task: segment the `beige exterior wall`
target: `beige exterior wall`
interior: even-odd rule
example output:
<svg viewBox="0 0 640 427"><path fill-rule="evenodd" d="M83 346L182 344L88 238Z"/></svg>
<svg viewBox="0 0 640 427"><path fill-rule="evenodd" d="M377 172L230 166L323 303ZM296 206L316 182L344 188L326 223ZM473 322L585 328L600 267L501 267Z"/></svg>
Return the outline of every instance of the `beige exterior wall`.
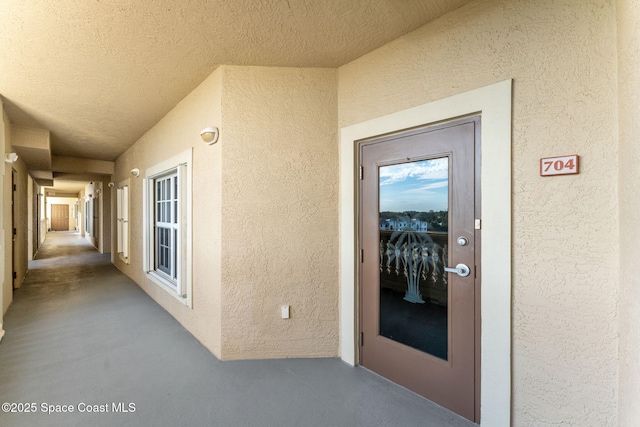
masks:
<svg viewBox="0 0 640 427"><path fill-rule="evenodd" d="M26 166L22 159L18 159L15 163L8 167L5 177L10 177L11 168L16 171L16 186L15 199L13 207L14 221L14 226L16 229L15 241L13 242L13 263L16 274L15 284L16 288L21 286L28 269L28 192L27 188L28 182L27 178L28 174ZM12 246L8 246L8 251Z"/></svg>
<svg viewBox="0 0 640 427"><path fill-rule="evenodd" d="M39 223L40 230L39 231L39 248L43 244L46 238L47 228L45 210L46 207L45 202L45 192L44 187L39 187L39 195L40 193L39 202L39 210L40 214Z"/></svg>
<svg viewBox="0 0 640 427"><path fill-rule="evenodd" d="M71 157L53 156L52 159L52 163L53 169L57 172L96 174L100 174L111 175L114 171L114 163L109 161L95 160Z"/></svg>
<svg viewBox="0 0 640 427"><path fill-rule="evenodd" d="M640 286L632 273L635 266L638 194L638 125L640 81L637 77L639 10L632 0L617 0L619 20L612 0L524 1L477 0L337 70L317 70L222 66L116 161L115 183L129 177L130 168L147 168L189 148L193 148L193 310L181 304L146 279L142 269L142 178L131 178L131 265L114 258L117 266L136 281L217 356L226 359L337 355L338 332L337 245L337 129L513 77L513 182L512 425L630 425L640 417L636 396L640 393L639 340L636 331L640 318ZM576 176L541 178L538 170L541 157L580 154L582 172ZM214 124L221 128L220 142L208 147L198 137L200 129ZM291 320L280 320L280 305L291 305Z"/></svg>
<svg viewBox="0 0 640 427"><path fill-rule="evenodd" d="M621 290L620 295L620 347L619 358L620 362L619 379L619 426L629 426L637 424L640 419L640 406L637 401L640 394L640 335L637 330L640 323L640 277L637 272L640 249L638 245L640 225L640 142L640 123L638 119L640 115L640 48L640 3L634 0L617 0L618 21L619 73L619 126L620 142L619 165L620 245Z"/></svg>
<svg viewBox="0 0 640 427"><path fill-rule="evenodd" d="M3 157L2 162L3 177L2 188L2 221L4 232L3 256L4 262L3 287L3 313L7 310L13 298L13 285L14 281L12 275L15 269L17 276L15 282L17 288L21 285L28 268L28 205L27 172L25 164L20 158L13 164L6 164ZM2 111L3 119L4 153L12 152L12 126L6 114ZM12 174L15 169L16 175L15 184L16 186L15 201L12 205ZM14 226L16 230L15 243L12 233ZM15 215L15 225L11 222Z"/></svg>
<svg viewBox="0 0 640 427"><path fill-rule="evenodd" d="M251 67L224 67L223 123L222 206L222 346L224 359L327 356L336 356L338 349L338 278L337 109L336 70ZM291 305L291 319L281 319L281 305Z"/></svg>
<svg viewBox="0 0 640 427"><path fill-rule="evenodd" d="M78 229L85 239L89 242L101 253L111 253L111 248L112 236L111 229L112 225L111 210L111 201L112 193L111 189L108 185L108 180L103 181L96 181L88 183L79 195L79 200L80 204L79 209L81 213L77 225ZM85 212L86 208L85 203L89 200L89 196L98 207L98 223L97 227L91 234L86 231L86 214L93 216L93 212ZM49 205L52 204L50 196L47 200L47 216L49 219L51 210ZM50 218L48 222L50 225Z"/></svg>
<svg viewBox="0 0 640 427"><path fill-rule="evenodd" d="M86 186L83 190L78 193L79 205L79 219L78 224L80 235L87 239L88 239L86 231L86 220L85 222L86 214L85 208L86 194L87 196L86 190Z"/></svg>
<svg viewBox="0 0 640 427"><path fill-rule="evenodd" d="M513 242L512 423L517 426L552 425L608 426L617 424L618 240L617 153L616 54L615 10L610 1L546 1L542 2L478 0L339 69L339 125L343 127L512 78L514 82L513 111ZM539 159L545 156L579 154L581 159L581 175L549 178L539 177Z"/></svg>
<svg viewBox="0 0 640 427"><path fill-rule="evenodd" d="M116 265L164 307L217 356L223 359L327 356L337 356L338 333L337 278L337 113L336 70L226 67L218 69L130 149L117 160L114 181L121 182L133 167L145 169L193 146L193 309L188 308L147 280L142 270L142 178L132 178L130 192L131 263L127 265L116 259ZM220 141L208 147L199 137L200 130L211 125L220 126ZM291 320L280 319L280 305L291 305Z"/></svg>
<svg viewBox="0 0 640 427"><path fill-rule="evenodd" d="M3 160L0 164L1 175L0 173L0 189L2 189L2 196L0 199L0 222L2 232L0 246L0 261L3 263L0 266L0 279L2 282L2 288L0 294L0 306L2 315L6 312L13 299L13 286L11 278L11 272L7 273L7 270L11 270L11 258L6 258L12 253L6 249L9 248L10 242L7 225L5 222L8 214L10 215L10 210L7 212L10 207L10 193L7 192L7 180L4 174L11 169L7 168ZM0 101L0 152L4 153L10 144L10 121L4 110L1 98ZM3 334L3 329L0 325L0 339Z"/></svg>
<svg viewBox="0 0 640 427"><path fill-rule="evenodd" d="M27 167L22 158L19 157L17 161L10 165L6 163L5 178L9 183L9 191L11 184L11 170L16 170L16 186L15 201L12 212L15 218L16 235L14 240L8 242L13 246L7 246L7 251L14 249L13 267L17 275L15 282L17 288L21 286L28 268L28 261L31 257L29 242L32 230L29 214L29 206L31 202L30 193L32 186L30 182ZM42 129L18 126L11 124L11 144L5 147L6 152L18 152L18 154L32 150L36 152L41 152L43 147L48 148L50 141L50 132ZM37 166L47 166L46 154ZM5 199L11 202L11 192L5 194ZM11 217L5 218L5 224L11 223ZM10 224L5 230L11 230Z"/></svg>
<svg viewBox="0 0 640 427"><path fill-rule="evenodd" d="M109 180L100 182L101 191L99 195L100 211L100 218L99 216L101 238L98 250L104 254L111 252L112 239L111 198L115 197L115 193L108 185Z"/></svg>
<svg viewBox="0 0 640 427"><path fill-rule="evenodd" d="M73 212L73 206L69 204L69 224L70 230L77 229L79 233L101 253L105 254L111 252L111 224L112 220L111 215L111 189L108 185L109 181L93 181L86 185L82 191L78 194L78 210L77 221L71 219ZM86 203L89 199L98 204L98 227L90 233L86 230ZM51 205L57 203L55 200L61 198L57 197L46 197L46 203L47 227L51 230ZM65 204L66 202L63 201L59 203ZM93 216L93 211L89 213Z"/></svg>
<svg viewBox="0 0 640 427"><path fill-rule="evenodd" d="M338 129L513 77L513 241L512 424L518 426L557 425L595 426L634 425L640 417L640 367L639 362L640 284L634 270L640 255L637 242L640 170L639 163L640 67L640 6L633 0L477 0L337 70L224 66L220 67L115 162L115 183L130 177L130 265L113 256L115 263L218 357L225 359L338 356ZM136 166L142 171L186 149L193 149L193 308L187 308L147 279L142 268L142 178L132 178L129 171ZM11 165L3 164L1 215L5 239L0 252L2 284L0 305L4 314L12 300ZM540 157L580 154L581 175L541 179L538 172ZM18 218L27 218L27 180L24 164L18 161ZM18 222L18 283L26 271L27 223ZM11 124L0 107L0 148L11 152ZM199 137L200 130L214 124L222 129L219 143L208 147ZM110 193L104 182L102 236L110 236ZM280 320L280 305L291 305L291 320Z"/></svg>
<svg viewBox="0 0 640 427"><path fill-rule="evenodd" d="M52 208L50 207L54 204L61 204L68 205L69 213L69 230L73 230L77 228L79 224L77 219L74 215L74 207L78 200L77 198L61 197L46 197L46 216L48 219L50 229L50 226L52 217L51 212Z"/></svg>
<svg viewBox="0 0 640 427"><path fill-rule="evenodd" d="M27 156L29 156L29 167L33 170L48 170L51 166L50 143L50 133L48 130L30 127L26 127L13 124L11 126L12 150L24 159Z"/></svg>
<svg viewBox="0 0 640 427"><path fill-rule="evenodd" d="M27 262L33 259L33 211L32 206L34 181L30 175L27 175L27 196L26 194L27 205Z"/></svg>
<svg viewBox="0 0 640 427"><path fill-rule="evenodd" d="M220 126L223 69L219 69L203 82L116 161L113 181L118 183L130 177L130 264L126 264L114 256L116 266L135 281L153 298L171 314L216 356L220 357L221 314L221 153L225 136L223 127L219 143L211 146L206 145L200 137L200 131L209 126ZM185 306L146 278L143 268L143 223L142 184L145 170L189 148L193 148L193 207L192 211L193 241L192 275L193 279L193 309ZM140 168L140 178L132 177L129 171L134 168Z"/></svg>
<svg viewBox="0 0 640 427"><path fill-rule="evenodd" d="M34 250L37 246L37 242L34 241L34 214L33 203L35 195L34 194L34 185L36 185L34 181L29 174L27 177L27 215L28 213L27 222L27 262L33 260Z"/></svg>

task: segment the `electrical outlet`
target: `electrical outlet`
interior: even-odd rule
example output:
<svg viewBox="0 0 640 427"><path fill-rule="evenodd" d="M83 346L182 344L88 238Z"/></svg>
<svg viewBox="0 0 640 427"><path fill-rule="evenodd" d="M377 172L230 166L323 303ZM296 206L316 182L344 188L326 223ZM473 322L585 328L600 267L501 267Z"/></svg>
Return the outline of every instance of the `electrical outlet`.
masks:
<svg viewBox="0 0 640 427"><path fill-rule="evenodd" d="M282 319L289 319L290 317L290 306L288 305L285 305L281 306L281 315Z"/></svg>

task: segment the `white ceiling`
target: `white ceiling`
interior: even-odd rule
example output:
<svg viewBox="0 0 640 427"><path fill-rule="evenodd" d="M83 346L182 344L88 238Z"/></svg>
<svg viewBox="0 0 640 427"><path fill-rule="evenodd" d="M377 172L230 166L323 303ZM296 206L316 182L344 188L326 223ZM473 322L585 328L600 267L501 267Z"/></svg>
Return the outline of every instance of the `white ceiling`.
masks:
<svg viewBox="0 0 640 427"><path fill-rule="evenodd" d="M0 0L0 91L5 109L12 123L50 130L53 155L109 160L114 160L221 64L309 67L338 67L464 4L469 0L146 0Z"/></svg>

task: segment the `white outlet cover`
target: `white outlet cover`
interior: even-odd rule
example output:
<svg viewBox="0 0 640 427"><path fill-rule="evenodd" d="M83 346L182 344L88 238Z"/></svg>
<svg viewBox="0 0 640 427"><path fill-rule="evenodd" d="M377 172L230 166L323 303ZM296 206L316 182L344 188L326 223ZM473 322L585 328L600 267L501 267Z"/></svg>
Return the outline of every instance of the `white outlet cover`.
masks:
<svg viewBox="0 0 640 427"><path fill-rule="evenodd" d="M281 315L283 319L288 319L290 316L290 308L288 305L285 305L281 306Z"/></svg>

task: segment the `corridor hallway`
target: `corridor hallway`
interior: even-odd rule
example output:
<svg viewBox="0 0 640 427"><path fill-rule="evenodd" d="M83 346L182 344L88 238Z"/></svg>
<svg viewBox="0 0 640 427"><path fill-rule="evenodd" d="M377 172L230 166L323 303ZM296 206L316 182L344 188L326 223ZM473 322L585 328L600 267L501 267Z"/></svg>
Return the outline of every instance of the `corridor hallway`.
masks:
<svg viewBox="0 0 640 427"><path fill-rule="evenodd" d="M336 359L300 359L220 362L175 320L110 263L110 254L101 255L76 233L50 233L35 261L30 262L28 274L5 318L6 335L0 343L0 402L27 404L35 413L0 413L0 426L357 426L469 426L473 424L364 369L351 367ZM61 410L66 405L75 412L46 414L45 409ZM116 408L130 411L116 413ZM86 412L94 408L102 412Z"/></svg>

